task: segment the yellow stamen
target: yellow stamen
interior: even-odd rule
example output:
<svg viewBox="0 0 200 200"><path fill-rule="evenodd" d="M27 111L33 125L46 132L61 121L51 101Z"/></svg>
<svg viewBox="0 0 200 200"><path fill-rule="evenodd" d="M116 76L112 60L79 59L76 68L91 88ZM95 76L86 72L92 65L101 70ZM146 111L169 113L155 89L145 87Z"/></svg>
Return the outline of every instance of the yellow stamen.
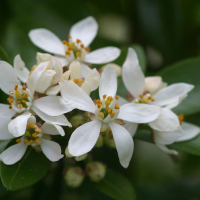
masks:
<svg viewBox="0 0 200 200"><path fill-rule="evenodd" d="M29 144L29 142L26 138L24 141L25 146L28 142Z"/></svg>
<svg viewBox="0 0 200 200"><path fill-rule="evenodd" d="M76 57L81 57L81 53L79 52L77 52L76 55Z"/></svg>
<svg viewBox="0 0 200 200"><path fill-rule="evenodd" d="M63 44L68 46L69 44L69 42L65 40L62 41Z"/></svg>
<svg viewBox="0 0 200 200"><path fill-rule="evenodd" d="M36 133L41 133L41 129L37 127L35 130Z"/></svg>
<svg viewBox="0 0 200 200"><path fill-rule="evenodd" d="M16 90L15 95L16 97L21 98L21 94L20 94L19 90Z"/></svg>
<svg viewBox="0 0 200 200"><path fill-rule="evenodd" d="M97 108L101 108L101 105L99 104L98 103Z"/></svg>
<svg viewBox="0 0 200 200"><path fill-rule="evenodd" d="M112 96L108 96L107 99L108 100L111 102L113 99L113 97Z"/></svg>
<svg viewBox="0 0 200 200"><path fill-rule="evenodd" d="M9 92L10 95L13 95L14 93L13 89L12 91L11 89Z"/></svg>
<svg viewBox="0 0 200 200"><path fill-rule="evenodd" d="M184 115L182 114L181 113L178 117L180 123L181 125L184 118Z"/></svg>
<svg viewBox="0 0 200 200"><path fill-rule="evenodd" d="M103 96L103 99L106 99L107 95L105 93Z"/></svg>
<svg viewBox="0 0 200 200"><path fill-rule="evenodd" d="M14 102L13 98L12 100L11 98L10 103L13 104Z"/></svg>
<svg viewBox="0 0 200 200"><path fill-rule="evenodd" d="M117 104L115 104L115 109L119 109L119 105Z"/></svg>
<svg viewBox="0 0 200 200"><path fill-rule="evenodd" d="M30 145L31 145L35 142L33 140L30 140Z"/></svg>
<svg viewBox="0 0 200 200"><path fill-rule="evenodd" d="M7 101L10 102L11 100L11 98L7 98Z"/></svg>
<svg viewBox="0 0 200 200"><path fill-rule="evenodd" d="M16 142L19 143L21 142L21 139L17 139Z"/></svg>
<svg viewBox="0 0 200 200"><path fill-rule="evenodd" d="M32 134L32 137L37 138L37 133L33 133L35 134Z"/></svg>
<svg viewBox="0 0 200 200"><path fill-rule="evenodd" d="M120 98L117 96L115 96L115 99L118 100Z"/></svg>
<svg viewBox="0 0 200 200"><path fill-rule="evenodd" d="M89 48L87 47L84 48L86 49L84 50L89 51Z"/></svg>
<svg viewBox="0 0 200 200"><path fill-rule="evenodd" d="M115 111L112 111L114 112L110 113L111 118L113 118L115 115Z"/></svg>
<svg viewBox="0 0 200 200"><path fill-rule="evenodd" d="M151 101L155 101L155 99L153 98L151 98Z"/></svg>
<svg viewBox="0 0 200 200"><path fill-rule="evenodd" d="M26 100L22 100L23 104L24 103L28 102Z"/></svg>
<svg viewBox="0 0 200 200"><path fill-rule="evenodd" d="M52 69L49 67L49 66L45 68L47 69Z"/></svg>
<svg viewBox="0 0 200 200"><path fill-rule="evenodd" d="M108 111L109 114L113 112L112 111L110 108Z"/></svg>
<svg viewBox="0 0 200 200"><path fill-rule="evenodd" d="M104 114L105 113L101 112L98 114L98 118L99 117L103 119L104 118Z"/></svg>
<svg viewBox="0 0 200 200"><path fill-rule="evenodd" d="M108 107L111 103L109 100L106 100L105 103Z"/></svg>
<svg viewBox="0 0 200 200"><path fill-rule="evenodd" d="M72 47L68 47L68 51L71 51L72 49Z"/></svg>
<svg viewBox="0 0 200 200"><path fill-rule="evenodd" d="M17 104L21 104L21 103L20 99L18 102L17 100Z"/></svg>
<svg viewBox="0 0 200 200"><path fill-rule="evenodd" d="M22 90L26 91L27 88L24 86L23 85Z"/></svg>
<svg viewBox="0 0 200 200"><path fill-rule="evenodd" d="M141 94L138 96L141 98L143 98L143 95Z"/></svg>
<svg viewBox="0 0 200 200"><path fill-rule="evenodd" d="M9 109L12 109L12 106L9 106Z"/></svg>
<svg viewBox="0 0 200 200"><path fill-rule="evenodd" d="M68 35L68 38L72 38L71 35Z"/></svg>
<svg viewBox="0 0 200 200"><path fill-rule="evenodd" d="M29 127L35 129L35 125L33 124L29 124Z"/></svg>
<svg viewBox="0 0 200 200"><path fill-rule="evenodd" d="M153 98L150 96L149 95L148 100L151 100Z"/></svg>
<svg viewBox="0 0 200 200"><path fill-rule="evenodd" d="M14 90L17 90L18 86L19 85L15 85Z"/></svg>
<svg viewBox="0 0 200 200"><path fill-rule="evenodd" d="M36 144L39 145L40 145L41 141L40 137L39 139L38 137L35 141Z"/></svg>
<svg viewBox="0 0 200 200"><path fill-rule="evenodd" d="M65 52L66 55L70 55L70 52L68 51Z"/></svg>
<svg viewBox="0 0 200 200"><path fill-rule="evenodd" d="M81 41L82 40L78 39L77 38L76 43L80 43Z"/></svg>
<svg viewBox="0 0 200 200"><path fill-rule="evenodd" d="M80 48L84 48L84 44L79 45L82 47Z"/></svg>

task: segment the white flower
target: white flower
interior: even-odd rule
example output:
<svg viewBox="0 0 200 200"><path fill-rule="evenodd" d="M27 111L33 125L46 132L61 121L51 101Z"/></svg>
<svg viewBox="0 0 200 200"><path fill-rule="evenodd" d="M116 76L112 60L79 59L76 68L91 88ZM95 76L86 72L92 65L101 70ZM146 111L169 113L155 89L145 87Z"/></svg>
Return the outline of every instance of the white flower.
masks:
<svg viewBox="0 0 200 200"><path fill-rule="evenodd" d="M57 161L63 157L60 146L55 142L49 140L51 139L49 135L60 135L64 136L64 131L61 126L56 125L52 123L44 123L41 127L40 125L36 123L36 118L29 113L26 113L26 112L21 115L26 117L27 119L25 130L18 126L16 128L20 129L20 134L16 136L16 135L13 136L8 129L8 124L13 122L10 118L0 117L0 140L11 139L16 137L19 139L16 139L17 144L13 145L8 148L3 152L0 155L0 160L6 164L11 165L17 162L22 158L25 153L27 148L29 145L36 149L37 151L41 151L45 154L47 158L53 162Z"/></svg>
<svg viewBox="0 0 200 200"><path fill-rule="evenodd" d="M197 126L186 122L182 122L180 118L180 117L182 118L180 114L179 118L181 123L181 129L183 130L178 130L170 132L168 131L162 132L154 130L153 132L154 140L157 146L161 149L166 153L177 155L178 153L177 151L169 149L166 145L169 145L175 142L181 142L186 141L192 139L197 136L200 132L200 128Z"/></svg>
<svg viewBox="0 0 200 200"><path fill-rule="evenodd" d="M61 62L62 66L69 65L75 59L81 62L82 67L82 71L81 73L84 78L87 75L91 69L84 63L99 64L107 63L112 61L116 59L120 54L120 50L115 47L107 47L103 48L90 52L88 47L96 36L98 28L98 24L94 18L90 16L78 22L71 27L68 38L68 41L64 40L63 42L54 34L50 31L46 29L41 28L32 30L28 33L31 40L35 45L44 50L51 53L55 54L57 59Z"/></svg>
<svg viewBox="0 0 200 200"><path fill-rule="evenodd" d="M156 106L152 106L146 105L144 107L139 104L134 104L130 103L119 107L117 103L118 98L119 97L115 96L117 89L117 80L116 73L112 65L108 65L103 72L101 77L99 89L99 95L101 100L96 100L95 104L90 97L79 87L75 83L71 81L65 81L61 83L61 94L63 98L67 101L73 101L75 105L73 106L81 110L91 112L90 116L92 117L92 121L85 124L77 128L73 133L69 141L69 153L74 156L82 155L90 151L94 146L99 136L100 132L105 130L110 127L112 131L120 161L123 167L127 167L132 156L133 150L133 141L129 132L122 126L118 125L118 123L122 124L124 120L133 122L138 123L144 123L149 122L155 120L159 116L160 112L160 108Z"/></svg>
<svg viewBox="0 0 200 200"><path fill-rule="evenodd" d="M147 79L145 79L144 75L139 65L139 61L135 52L132 48L129 48L128 54L122 68L122 77L125 85L128 90L133 98L132 99L132 103L140 104L145 106L147 104L156 106L160 107L167 106L166 108L162 108L162 111L159 117L155 120L149 123L149 126L155 130L160 131L174 131L180 128L180 124L177 117L170 109L176 106L186 97L188 92L192 90L194 86L189 84L183 83L179 83L171 85L167 87L165 83L163 83L161 77L150 77ZM132 135L133 135L137 128L137 124L126 123L125 127L130 131ZM120 96L120 106L128 102Z"/></svg>
<svg viewBox="0 0 200 200"><path fill-rule="evenodd" d="M39 64L31 74L27 83L28 86L22 86L16 75L14 70L11 65L3 61L0 61L0 87L5 93L9 95L8 99L9 105L0 104L1 109L0 112L0 116L5 115L3 116L12 117L17 113L18 114L22 113L26 111L34 111L39 117L45 121L51 122L57 124L67 126L71 126L67 119L62 113L69 112L73 109L71 104L64 101L62 97L56 96L49 96L40 98L36 98L35 94L35 89L41 74L45 71L48 63L46 62ZM16 123L22 123L23 116L19 115L12 121L16 121ZM5 112L7 108L7 113ZM25 126L25 124L22 125Z"/></svg>

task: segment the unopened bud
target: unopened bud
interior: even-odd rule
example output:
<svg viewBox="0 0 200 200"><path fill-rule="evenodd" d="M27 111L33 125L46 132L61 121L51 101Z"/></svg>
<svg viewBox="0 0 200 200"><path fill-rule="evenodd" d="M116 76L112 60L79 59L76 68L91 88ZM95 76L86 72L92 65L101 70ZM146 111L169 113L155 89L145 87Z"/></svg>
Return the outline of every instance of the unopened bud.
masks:
<svg viewBox="0 0 200 200"><path fill-rule="evenodd" d="M110 63L114 68L116 72L117 76L117 77L122 75L122 69L119 65L112 63ZM104 65L99 71L100 75L102 73L107 65Z"/></svg>
<svg viewBox="0 0 200 200"><path fill-rule="evenodd" d="M84 171L79 167L72 167L68 169L65 175L65 178L67 185L74 188L79 187L82 183L84 179L85 175Z"/></svg>
<svg viewBox="0 0 200 200"><path fill-rule="evenodd" d="M76 128L82 125L83 123L84 125L87 121L88 120L86 116L82 114L78 114L80 115L76 115L71 118L70 121L73 127Z"/></svg>
<svg viewBox="0 0 200 200"><path fill-rule="evenodd" d="M105 144L110 147L116 149L116 145L113 137L112 131L110 129L108 130L107 130L104 138Z"/></svg>
<svg viewBox="0 0 200 200"><path fill-rule="evenodd" d="M65 150L65 154L67 158L73 157L69 152L68 147L68 145Z"/></svg>
<svg viewBox="0 0 200 200"><path fill-rule="evenodd" d="M85 159L86 159L88 154L87 153L80 156L75 157L76 162L77 161L81 161Z"/></svg>
<svg viewBox="0 0 200 200"><path fill-rule="evenodd" d="M91 181L96 182L98 182L104 178L106 173L106 167L103 163L97 162L91 162L87 164L86 167L86 172L89 177Z"/></svg>
<svg viewBox="0 0 200 200"><path fill-rule="evenodd" d="M70 78L73 79L71 78L75 79L80 78L81 74L81 65L79 61L75 60L70 64L69 69L70 72L71 70Z"/></svg>
<svg viewBox="0 0 200 200"><path fill-rule="evenodd" d="M97 141L95 145L95 147L99 147L98 148L102 147L104 142L103 141L103 136L100 134Z"/></svg>

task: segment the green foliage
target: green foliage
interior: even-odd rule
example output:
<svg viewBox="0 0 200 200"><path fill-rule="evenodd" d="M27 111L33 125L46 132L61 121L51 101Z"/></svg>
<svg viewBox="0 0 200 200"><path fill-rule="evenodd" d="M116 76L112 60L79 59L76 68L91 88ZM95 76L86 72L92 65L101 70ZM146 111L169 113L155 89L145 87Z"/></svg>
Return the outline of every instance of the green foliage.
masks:
<svg viewBox="0 0 200 200"><path fill-rule="evenodd" d="M132 200L136 199L136 197L135 192L131 183L122 175L116 171L115 170L107 169L105 178L101 181L98 183L94 183L94 186L102 192L111 197L117 200Z"/></svg>
<svg viewBox="0 0 200 200"><path fill-rule="evenodd" d="M0 167L1 179L4 186L6 188L9 190L17 190L28 187L32 185L37 182L44 177L48 170L51 164L51 163L42 152L39 153L35 151L32 147L28 147L25 154L21 160L16 163L12 165L6 165L2 162L0 163ZM8 145L7 148L14 144L12 140Z"/></svg>

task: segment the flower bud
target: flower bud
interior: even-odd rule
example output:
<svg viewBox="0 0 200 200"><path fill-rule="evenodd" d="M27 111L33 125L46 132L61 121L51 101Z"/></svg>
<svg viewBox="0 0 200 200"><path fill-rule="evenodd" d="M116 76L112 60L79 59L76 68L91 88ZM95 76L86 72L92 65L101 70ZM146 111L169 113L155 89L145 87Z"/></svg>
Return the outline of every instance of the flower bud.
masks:
<svg viewBox="0 0 200 200"><path fill-rule="evenodd" d="M114 68L116 72L117 76L118 77L122 75L122 69L119 65L112 63L110 63ZM99 71L100 75L102 73L107 65L104 65Z"/></svg>
<svg viewBox="0 0 200 200"><path fill-rule="evenodd" d="M79 187L82 183L84 179L85 175L84 171L79 167L72 167L68 169L65 175L65 178L67 185L74 188Z"/></svg>
<svg viewBox="0 0 200 200"><path fill-rule="evenodd" d="M109 130L107 130L104 138L105 144L110 147L116 149L116 145L112 134L112 132L109 128Z"/></svg>
<svg viewBox="0 0 200 200"><path fill-rule="evenodd" d="M99 162L91 162L87 164L86 167L86 172L89 177L91 181L95 182L99 182L101 180L105 177L106 170L106 166L103 163Z"/></svg>
<svg viewBox="0 0 200 200"><path fill-rule="evenodd" d="M70 120L71 123L74 128L76 128L83 124L85 124L87 121L88 120L86 116L82 114L77 114L79 115L74 115Z"/></svg>
<svg viewBox="0 0 200 200"><path fill-rule="evenodd" d="M65 154L67 158L73 157L69 152L68 147L68 145L65 150Z"/></svg>
<svg viewBox="0 0 200 200"><path fill-rule="evenodd" d="M87 153L76 157L75 158L76 161L81 161L85 159L86 159L88 154Z"/></svg>
<svg viewBox="0 0 200 200"><path fill-rule="evenodd" d="M99 147L98 148L102 147L104 142L103 141L103 136L100 134L97 141L95 145L95 147Z"/></svg>

